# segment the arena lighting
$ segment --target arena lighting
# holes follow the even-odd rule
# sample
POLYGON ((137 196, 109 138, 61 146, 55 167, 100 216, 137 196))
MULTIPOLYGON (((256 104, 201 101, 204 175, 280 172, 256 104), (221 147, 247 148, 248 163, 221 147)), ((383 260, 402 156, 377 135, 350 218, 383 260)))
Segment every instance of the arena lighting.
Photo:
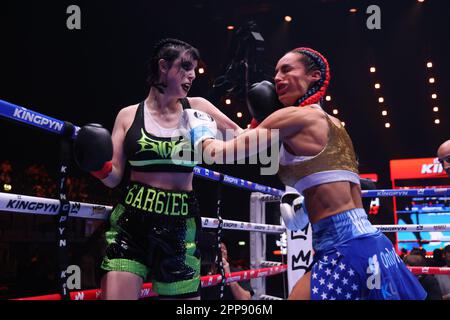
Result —
POLYGON ((384 98, 383 97, 379 97, 378 100, 379 103, 383 103, 384 102, 384 98))
POLYGON ((432 62, 427 62, 427 68, 432 68, 433 65, 432 62))
POLYGON ((204 74, 205 72, 204 68, 199 68, 198 71, 199 74, 204 74))
POLYGON ((380 89, 380 87, 381 87, 379 83, 376 83, 375 85, 375 89, 380 89))
POLYGON ((240 246, 245 246, 246 244, 246 242, 244 241, 239 241, 238 244, 240 246))
POLYGON ((230 105, 231 103, 231 99, 226 99, 225 102, 225 104, 230 105))
POLYGON ((357 9, 356 8, 352 8, 348 11, 351 13, 356 13, 357 11, 357 9))
POLYGON ((435 119, 434 122, 436 124, 440 124, 440 120, 439 119, 435 119))
POLYGON ((371 73, 375 73, 376 72, 376 68, 374 67, 370 67, 370 69, 369 69, 371 73))
POLYGON ((238 112, 237 115, 238 118, 242 118, 242 113, 240 112, 238 112))
POLYGON ((416 0, 420 3, 422 3, 426 0, 416 0))
POLYGON ((290 16, 285 16, 284 19, 286 22, 291 22, 292 21, 292 17, 290 16))
POLYGON ((435 83, 435 78, 431 77, 430 79, 429 77, 429 83, 435 83))
POLYGON ((327 95, 325 98, 326 101, 331 101, 331 96, 327 95))
POLYGON ((388 128, 390 128, 391 124, 390 126, 390 123, 385 123, 385 127, 388 128))
POLYGON ((345 126, 345 122, 341 122, 341 124, 344 128, 345 126))
POLYGON ((431 97, 433 99, 437 99, 437 94, 432 94, 431 97))
POLYGON ((3 188, 5 192, 6 191, 11 191, 12 190, 12 186, 9 184, 4 184, 3 188))
POLYGON ((387 111, 385 110, 383 110, 382 113, 383 116, 387 116, 387 111))
POLYGON ((336 109, 334 109, 333 112, 334 115, 337 115, 338 114, 338 110, 336 109))
POLYGON ((223 74, 215 78, 213 82, 212 91, 209 95, 212 101, 223 101, 221 97, 228 97, 232 98, 237 97, 243 100, 246 100, 247 89, 251 84, 262 80, 267 77, 266 71, 262 70, 265 47, 265 41, 260 32, 257 24, 253 21, 248 21, 239 26, 235 26, 229 48, 228 60, 223 74))
POLYGON ((434 107, 433 110, 434 112, 438 112, 439 110, 439 108, 438 107, 434 107))
POLYGON ((232 25, 230 25, 226 27, 228 28, 226 29, 230 30, 234 30, 234 26, 232 25))

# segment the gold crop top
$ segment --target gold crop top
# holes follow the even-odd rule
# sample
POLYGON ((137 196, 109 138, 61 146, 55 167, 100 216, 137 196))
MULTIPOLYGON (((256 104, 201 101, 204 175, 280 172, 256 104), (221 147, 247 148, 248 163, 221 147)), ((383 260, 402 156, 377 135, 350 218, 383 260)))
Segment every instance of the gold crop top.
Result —
POLYGON ((280 165, 278 175, 281 181, 286 185, 294 187, 301 193, 306 189, 320 184, 338 181, 350 181, 359 184, 358 167, 356 157, 351 139, 344 128, 336 126, 327 114, 325 113, 329 129, 327 145, 320 153, 312 157, 302 157, 293 155, 287 152, 282 145, 280 156, 280 165))

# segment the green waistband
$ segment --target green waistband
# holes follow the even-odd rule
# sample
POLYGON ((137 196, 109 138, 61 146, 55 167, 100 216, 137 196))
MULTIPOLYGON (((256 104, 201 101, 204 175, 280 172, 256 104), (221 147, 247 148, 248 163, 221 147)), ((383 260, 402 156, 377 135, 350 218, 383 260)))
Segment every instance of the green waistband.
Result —
POLYGON ((176 191, 163 190, 138 184, 132 184, 127 191, 124 201, 124 205, 130 207, 143 211, 164 215, 185 217, 197 215, 196 208, 192 208, 193 203, 195 203, 195 199, 192 192, 176 191))

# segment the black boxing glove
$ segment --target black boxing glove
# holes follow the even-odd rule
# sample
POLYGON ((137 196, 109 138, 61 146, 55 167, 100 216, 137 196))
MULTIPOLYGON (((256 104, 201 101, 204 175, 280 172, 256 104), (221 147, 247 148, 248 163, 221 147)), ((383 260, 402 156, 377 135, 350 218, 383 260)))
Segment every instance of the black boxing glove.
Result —
POLYGON ((248 91, 248 105, 249 111, 253 118, 259 123, 269 116, 270 114, 283 107, 282 103, 278 99, 278 97, 274 85, 270 82, 265 80, 261 82, 252 84, 248 91))
POLYGON ((75 160, 79 167, 85 171, 89 172, 94 176, 100 179, 106 178, 112 170, 112 163, 113 147, 110 132, 99 124, 87 124, 80 129, 74 141, 74 152, 75 160))

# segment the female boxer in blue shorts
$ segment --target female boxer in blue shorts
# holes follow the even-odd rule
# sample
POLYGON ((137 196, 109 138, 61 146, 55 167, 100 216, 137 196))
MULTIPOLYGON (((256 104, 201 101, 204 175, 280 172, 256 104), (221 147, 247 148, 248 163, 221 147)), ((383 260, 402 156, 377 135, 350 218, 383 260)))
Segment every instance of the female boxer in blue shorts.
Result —
MULTIPOLYGON (((288 299, 312 299, 316 300, 341 299, 424 299, 427 293, 397 255, 390 240, 370 224, 362 203, 357 161, 351 140, 339 119, 327 114, 319 105, 325 94, 330 78, 328 62, 320 53, 309 48, 297 48, 287 53, 278 61, 275 72, 275 89, 269 81, 252 86, 249 92, 249 99, 254 118, 262 121, 256 129, 247 131, 235 139, 224 142, 212 139, 207 135, 198 139, 209 152, 211 157, 219 159, 232 150, 249 147, 251 139, 266 134, 271 139, 271 129, 278 129, 281 145, 278 175, 285 184, 293 187, 304 196, 303 208, 312 225, 314 257, 312 268, 297 282, 288 299)), ((301 226, 308 219, 293 208, 294 198, 283 197, 281 211, 288 226, 301 226)), ((190 130, 203 126, 189 118, 184 116, 190 130)))

